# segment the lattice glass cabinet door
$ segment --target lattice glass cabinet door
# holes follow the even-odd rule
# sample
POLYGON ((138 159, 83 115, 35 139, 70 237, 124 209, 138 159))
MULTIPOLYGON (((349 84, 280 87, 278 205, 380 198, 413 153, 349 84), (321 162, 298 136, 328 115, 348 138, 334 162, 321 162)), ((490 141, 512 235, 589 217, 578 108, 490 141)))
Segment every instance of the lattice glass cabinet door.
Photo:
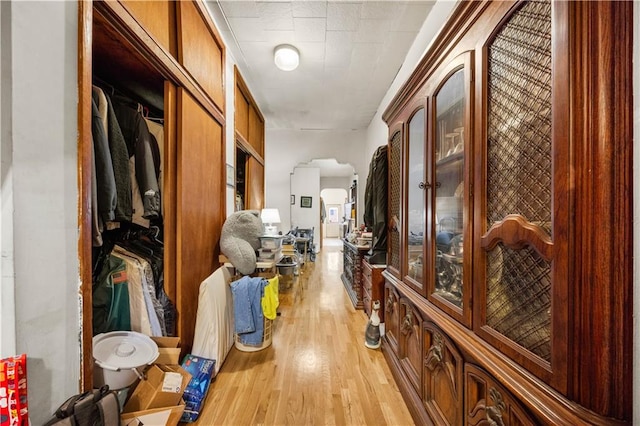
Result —
POLYGON ((484 282, 486 286, 481 297, 485 314, 482 324, 506 338, 540 363, 552 363, 552 305, 553 239, 552 202, 553 198, 552 89, 551 3, 547 1, 531 1, 526 3, 509 18, 488 45, 487 58, 487 84, 486 199, 485 203, 486 226, 481 245, 485 254, 484 282))
POLYGON ((402 189, 402 132, 398 130, 393 133, 389 143, 389 147, 388 151, 389 159, 389 218, 390 216, 388 259, 388 271, 393 274, 398 278, 400 278, 401 263, 400 259, 401 255, 401 224, 400 219, 401 215, 402 189))

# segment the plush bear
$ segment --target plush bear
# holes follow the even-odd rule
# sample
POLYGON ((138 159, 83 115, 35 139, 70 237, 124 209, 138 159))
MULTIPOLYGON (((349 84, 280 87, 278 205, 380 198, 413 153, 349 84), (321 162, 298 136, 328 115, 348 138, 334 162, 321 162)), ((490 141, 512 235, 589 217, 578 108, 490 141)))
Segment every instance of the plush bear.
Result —
POLYGON ((261 220, 259 211, 251 210, 243 210, 232 213, 226 220, 222 228, 220 243, 221 252, 226 256, 240 274, 248 275, 254 272, 256 268, 256 251, 260 246, 260 238, 263 234, 263 225, 261 220))

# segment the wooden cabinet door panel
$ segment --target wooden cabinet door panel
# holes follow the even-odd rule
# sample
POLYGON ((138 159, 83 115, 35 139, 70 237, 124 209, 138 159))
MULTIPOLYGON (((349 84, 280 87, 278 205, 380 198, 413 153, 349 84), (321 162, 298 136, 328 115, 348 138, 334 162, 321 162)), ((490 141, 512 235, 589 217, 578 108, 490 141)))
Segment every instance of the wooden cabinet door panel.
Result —
POLYGON ((385 312, 386 321, 385 324, 385 338, 395 355, 398 356, 398 341, 400 318, 399 296, 396 290, 392 284, 386 282, 384 290, 385 294, 385 303, 383 308, 385 312))
POLYGON ((425 322, 424 327, 424 347, 425 351, 424 362, 424 395, 423 402, 427 411, 436 424, 458 425, 462 423, 463 415, 463 358, 451 340, 445 335, 431 322, 425 322))
POLYGON ((235 91, 235 129, 244 139, 248 141, 249 133, 249 112, 250 106, 249 102, 243 94, 239 87, 236 84, 235 91))
POLYGON ((264 166, 257 160, 253 157, 248 157, 246 168, 246 178, 247 184, 246 205, 245 209, 260 210, 264 207, 264 166))
POLYGON ((372 268, 366 260, 362 260, 362 270, 361 274, 362 290, 363 308, 368 317, 370 317, 372 310, 372 291, 371 293, 372 285, 371 281, 372 279, 372 268))
POLYGON ((218 268, 219 240, 225 212, 224 181, 224 171, 223 130, 221 125, 212 117, 184 90, 178 89, 177 206, 177 221, 176 225, 177 239, 177 301, 179 321, 179 333, 183 350, 190 350, 193 338, 200 283, 218 268))
POLYGON ((173 56, 177 57, 176 13, 176 4, 174 1, 162 0, 147 1, 131 0, 120 0, 126 7, 142 27, 166 50, 173 56))
POLYGON ((249 127, 248 138, 250 145, 260 154, 258 155, 264 156, 263 136, 264 132, 264 125, 258 113, 253 105, 250 104, 248 114, 248 125, 249 127))
POLYGON ((514 397, 482 369, 472 364, 465 364, 465 389, 466 393, 465 404, 465 425, 483 425, 492 424, 508 426, 535 425, 539 424, 517 401, 514 397))
POLYGON ((384 280, 382 276, 382 268, 372 268, 371 281, 370 283, 371 287, 370 294, 371 298, 372 308, 373 310, 373 304, 377 299, 380 303, 380 308, 378 312, 381 322, 384 323, 385 322, 384 309, 384 280))
POLYGON ((422 318, 420 312, 406 299, 400 298, 400 310, 401 314, 399 327, 400 349, 400 362, 406 374, 413 386, 419 397, 422 397, 422 377, 423 363, 422 340, 422 318))
POLYGON ((372 308, 372 303, 371 294, 365 290, 363 290, 362 301, 363 305, 363 309, 368 318, 371 316, 372 308))
POLYGON ((198 8, 194 2, 184 0, 178 3, 178 43, 179 61, 195 79, 220 109, 224 110, 223 69, 224 59, 223 61, 224 48, 217 40, 212 30, 200 14, 198 8))

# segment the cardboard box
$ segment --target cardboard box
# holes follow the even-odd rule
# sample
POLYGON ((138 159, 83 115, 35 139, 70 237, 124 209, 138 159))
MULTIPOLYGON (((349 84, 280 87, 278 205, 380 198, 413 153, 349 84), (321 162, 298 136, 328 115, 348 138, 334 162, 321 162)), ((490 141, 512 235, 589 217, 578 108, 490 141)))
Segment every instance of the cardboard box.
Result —
POLYGON ((159 355, 154 364, 161 364, 178 365, 180 364, 179 359, 181 350, 179 345, 180 343, 180 337, 150 337, 156 343, 158 347, 159 355))
POLYGON ((138 426, 142 425, 147 426, 177 426, 184 411, 185 407, 184 401, 180 401, 179 405, 171 407, 156 408, 121 414, 121 421, 123 426, 138 426))
POLYGON ((146 380, 140 380, 124 407, 123 412, 128 413, 157 408, 164 408, 176 406, 180 403, 185 389, 191 378, 191 374, 178 365, 157 365, 153 364, 146 372, 146 380))

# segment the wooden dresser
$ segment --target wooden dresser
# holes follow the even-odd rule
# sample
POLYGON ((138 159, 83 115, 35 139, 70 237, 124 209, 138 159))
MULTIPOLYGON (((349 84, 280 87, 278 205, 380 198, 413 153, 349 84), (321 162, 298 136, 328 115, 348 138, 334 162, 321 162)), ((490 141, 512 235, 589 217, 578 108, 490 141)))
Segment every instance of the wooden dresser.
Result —
POLYGON ((363 309, 362 266, 363 256, 369 248, 367 247, 359 247, 343 239, 343 273, 341 276, 342 281, 349 296, 353 304, 356 309, 363 309))
POLYGON ((373 303, 376 300, 380 302, 380 308, 378 312, 381 322, 384 322, 384 279, 381 272, 386 268, 386 265, 371 265, 366 259, 362 259, 362 271, 363 307, 367 316, 371 316, 373 303))

